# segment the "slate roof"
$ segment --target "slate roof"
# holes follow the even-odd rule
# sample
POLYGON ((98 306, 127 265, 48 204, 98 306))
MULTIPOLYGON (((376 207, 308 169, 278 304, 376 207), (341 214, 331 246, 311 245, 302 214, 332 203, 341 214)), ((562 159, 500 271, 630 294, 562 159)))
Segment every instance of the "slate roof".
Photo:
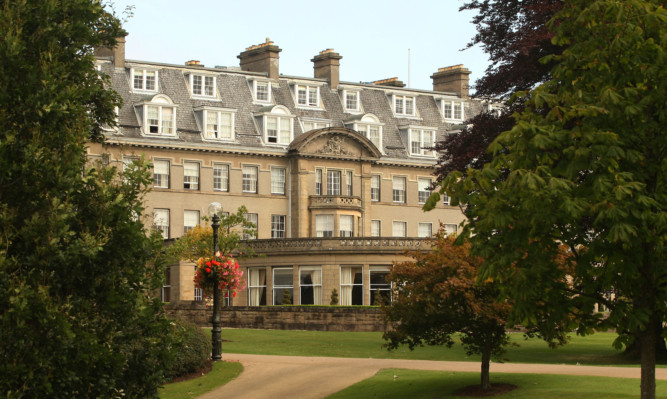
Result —
MULTIPOLYGON (((112 86, 122 97, 124 105, 119 111, 119 133, 117 139, 143 143, 156 142, 171 146, 184 144, 232 150, 254 148, 271 152, 287 152, 287 147, 265 146, 255 116, 265 104, 253 103, 252 79, 268 80, 265 74, 229 69, 175 65, 141 61, 126 60, 126 68, 114 68, 112 61, 100 58, 101 70, 110 76, 112 86), (140 118, 136 105, 153 98, 157 94, 163 94, 169 97, 177 107, 177 135, 173 138, 149 137, 142 135, 140 118), (194 109, 201 106, 219 107, 235 110, 235 140, 231 142, 212 142, 202 140, 201 129, 197 122, 194 109), (192 98, 187 78, 190 73, 212 74, 216 76, 216 97, 210 99, 192 98), (141 69, 146 68, 158 71, 158 90, 156 94, 134 92, 131 87, 130 72, 132 67, 141 69)), ((378 117, 383 126, 382 160, 398 162, 435 163, 435 158, 410 157, 406 138, 402 136, 399 127, 407 125, 414 125, 435 128, 438 140, 451 131, 460 129, 461 124, 450 124, 444 121, 436 100, 443 98, 456 99, 456 94, 376 85, 367 83, 340 82, 339 89, 332 90, 326 80, 282 75, 276 80, 272 80, 272 104, 285 106, 295 118, 294 129, 294 139, 304 133, 298 120, 305 118, 329 120, 332 127, 342 127, 356 115, 343 109, 342 88, 360 91, 361 108, 364 114, 371 113, 378 117), (294 83, 319 85, 322 109, 305 109, 296 106, 293 88, 294 83), (415 96, 416 118, 396 117, 393 112, 391 102, 391 93, 415 96)), ((465 100, 464 111, 466 118, 480 110, 480 104, 465 100)))

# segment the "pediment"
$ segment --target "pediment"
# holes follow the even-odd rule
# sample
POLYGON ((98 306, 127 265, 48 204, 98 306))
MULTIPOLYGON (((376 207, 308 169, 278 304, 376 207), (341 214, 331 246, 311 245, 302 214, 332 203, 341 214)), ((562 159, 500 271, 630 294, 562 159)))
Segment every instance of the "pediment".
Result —
POLYGON ((365 137, 357 132, 347 128, 338 127, 334 128, 326 128, 311 131, 300 136, 293 141, 290 146, 290 152, 297 153, 303 155, 348 158, 380 158, 381 154, 377 148, 365 137))

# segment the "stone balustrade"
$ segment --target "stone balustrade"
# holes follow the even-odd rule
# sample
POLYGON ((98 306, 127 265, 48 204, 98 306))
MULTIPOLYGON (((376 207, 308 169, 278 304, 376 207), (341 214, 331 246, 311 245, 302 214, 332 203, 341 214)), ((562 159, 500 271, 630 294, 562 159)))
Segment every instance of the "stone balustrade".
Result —
POLYGON ((326 238, 320 237, 312 237, 308 238, 288 239, 271 239, 249 240, 244 243, 258 254, 266 253, 287 252, 297 251, 302 253, 304 251, 329 253, 334 252, 349 252, 400 253, 407 250, 430 249, 428 239, 422 238, 404 237, 330 237, 326 238))
POLYGON ((362 205, 360 197, 348 196, 324 195, 317 195, 315 196, 309 196, 309 209, 325 209, 329 208, 340 209, 350 209, 361 210, 362 205))

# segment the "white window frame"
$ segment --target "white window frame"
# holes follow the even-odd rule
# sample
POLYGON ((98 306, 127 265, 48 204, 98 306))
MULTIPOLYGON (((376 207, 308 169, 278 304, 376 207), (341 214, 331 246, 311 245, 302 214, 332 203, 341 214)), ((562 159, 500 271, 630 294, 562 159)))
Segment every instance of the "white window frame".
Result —
POLYGON ((458 230, 458 225, 456 224, 445 224, 445 233, 446 235, 457 234, 458 230))
POLYGON ((157 159, 153 161, 153 188, 159 188, 168 189, 170 184, 170 161, 168 160, 157 159))
POLYGON ((339 237, 354 237, 354 215, 339 215, 339 237))
POLYGON ((244 234, 242 239, 249 240, 257 239, 258 229, 258 214, 256 213, 245 213, 244 216, 247 221, 253 223, 255 226, 255 233, 254 235, 248 234, 244 234))
POLYGON ((286 215, 271 215, 271 238, 286 238, 286 215))
POLYGON ((300 304, 315 305, 322 305, 322 266, 301 266, 299 269, 299 292, 300 290, 299 300, 300 304), (313 303, 304 303, 304 289, 308 289, 312 289, 313 295, 313 303), (309 275, 311 276, 310 283, 305 283, 303 279, 309 275))
POLYGON ((423 238, 428 238, 432 236, 433 232, 432 227, 432 223, 426 222, 419 222, 418 225, 418 237, 423 238))
POLYGON ((248 306, 257 306, 266 305, 266 293, 267 283, 266 268, 248 268, 247 270, 248 280, 248 306), (260 293, 255 294, 256 290, 260 293), (263 296, 264 301, 261 300, 263 296))
POLYGON ((343 107, 346 112, 356 113, 361 112, 360 91, 356 90, 342 90, 342 101, 343 107), (354 98, 355 107, 349 107, 348 96, 349 95, 353 96, 354 98))
POLYGON ((406 203, 407 196, 406 194, 407 178, 403 176, 393 176, 392 181, 392 198, 394 203, 406 203))
POLYGON ((286 168, 282 167, 271 167, 271 194, 282 195, 286 195, 286 168))
POLYGON ((451 205, 451 200, 447 193, 444 193, 442 194, 443 198, 443 204, 449 206, 451 205))
POLYGON ((340 196, 342 192, 342 171, 335 169, 327 170, 327 195, 332 196, 340 196))
POLYGON ((409 151, 412 156, 422 156, 435 157, 436 154, 434 150, 428 149, 424 147, 434 147, 436 142, 436 130, 428 128, 415 128, 413 127, 408 129, 409 135, 409 151), (430 137, 430 140, 427 138, 430 137))
POLYGON ((228 164, 218 163, 213 163, 213 183, 214 191, 229 192, 229 170, 230 168, 228 164))
POLYGON ((316 169, 315 172, 315 195, 322 195, 323 191, 322 189, 323 171, 322 169, 316 169))
POLYGON ((405 221, 392 221, 392 237, 407 237, 407 222, 405 221))
POLYGON ((292 303, 294 300, 294 288, 293 267, 277 267, 272 269, 272 273, 273 299, 273 305, 278 305, 282 304, 282 299, 284 290, 288 289, 291 293, 292 303), (283 284, 276 284, 276 271, 286 271, 289 270, 289 273, 277 273, 280 274, 291 277, 291 285, 283 284))
POLYGON ((184 229, 183 233, 186 234, 190 230, 199 225, 200 217, 200 212, 197 210, 184 210, 184 219, 183 225, 184 229))
POLYGON ((153 210, 153 221, 155 229, 161 232, 163 239, 170 239, 170 209, 157 208, 153 210))
POLYGON ((259 80, 252 80, 252 91, 254 102, 264 104, 268 104, 272 103, 272 97, 271 82, 267 81, 259 80), (260 87, 267 87, 266 96, 267 98, 260 99, 258 95, 260 87))
POLYGON ((158 70, 147 68, 136 68, 132 67, 131 70, 131 74, 130 79, 132 90, 133 92, 154 93, 158 93, 159 83, 159 74, 158 70), (153 87, 149 87, 147 75, 154 73, 154 83, 153 87), (140 87, 136 87, 135 77, 141 79, 140 87))
POLYGON ((236 110, 232 109, 208 107, 199 107, 194 110, 197 112, 201 122, 202 139, 206 141, 231 141, 235 140, 235 118, 236 110), (215 124, 209 124, 209 115, 214 115, 215 120, 215 124), (228 117, 229 123, 227 123, 224 119, 228 117), (223 134, 226 129, 229 134, 223 134), (213 125, 211 129, 209 129, 209 125, 213 125))
POLYGON ((418 204, 425 204, 429 197, 431 193, 430 188, 432 182, 430 178, 418 178, 418 204))
POLYGON ((162 94, 158 94, 149 101, 145 101, 137 104, 137 106, 140 110, 142 122, 142 129, 143 135, 154 137, 177 137, 177 127, 176 123, 177 117, 177 107, 168 96, 162 94), (167 110, 171 113, 171 122, 165 117, 168 115, 167 110), (155 112, 155 115, 149 115, 150 112, 155 112), (152 127, 155 127, 155 131, 152 131, 152 127))
POLYGON ((326 128, 331 126, 331 120, 315 119, 305 118, 301 118, 300 120, 302 131, 305 132, 318 129, 326 128))
POLYGON ((364 305, 363 300, 364 302, 363 266, 359 265, 346 265, 340 267, 340 287, 339 304, 344 306, 357 305, 364 305), (358 290, 362 291, 359 296, 361 299, 361 303, 353 304, 352 301, 355 290, 359 294, 358 290), (355 284, 355 276, 357 273, 361 273, 361 282, 355 284))
POLYGON ((381 237, 382 233, 381 226, 381 220, 371 220, 371 237, 381 237))
POLYGON ((258 181, 259 167, 254 165, 242 165, 242 193, 252 193, 256 194, 258 191, 258 181))
POLYGON ((321 214, 319 215, 315 215, 315 237, 333 237, 335 225, 334 224, 334 214, 321 214))
POLYGON ((443 99, 440 102, 440 108, 444 119, 454 121, 463 121, 465 118, 464 106, 464 102, 459 100, 443 99))
POLYGON ((374 202, 379 202, 381 198, 381 175, 371 175, 370 189, 370 193, 371 201, 374 202))
POLYGON ((388 297, 388 303, 384 304, 389 304, 393 301, 392 292, 392 286, 391 282, 386 280, 386 277, 392 270, 391 266, 369 266, 369 286, 371 306, 377 306, 375 302, 375 291, 379 291, 383 297, 388 297), (380 283, 374 281, 373 277, 378 274, 385 275, 384 282, 380 283))
POLYGON ((212 75, 204 74, 198 74, 191 73, 189 76, 190 92, 193 97, 210 98, 216 98, 216 76, 212 75), (201 84, 199 87, 199 92, 195 92, 195 79, 201 79, 201 84), (208 85, 206 81, 210 79, 210 85, 208 85))
POLYGON ((316 85, 299 84, 295 84, 294 89, 295 103, 298 108, 321 108, 320 95, 320 87, 316 85), (301 98, 301 94, 302 90, 305 96, 306 97, 301 98))
POLYGON ((294 117, 287 108, 281 105, 272 106, 270 112, 264 112, 257 115, 261 126, 262 136, 265 144, 285 146, 290 144, 294 136, 294 117), (275 129, 269 129, 269 122, 275 118, 275 129))
POLYGON ((353 194, 353 171, 346 171, 346 195, 348 196, 352 196, 353 194))
POLYGON ((183 161, 183 188, 186 190, 190 190, 195 191, 199 190, 200 172, 200 163, 192 161, 183 161), (193 173, 194 170, 197 173, 193 173))
POLYGON ((367 114, 362 117, 360 121, 354 122, 352 125, 352 129, 358 132, 363 135, 374 144, 379 151, 383 152, 383 124, 379 123, 379 118, 372 114, 367 114), (377 132, 373 131, 377 128, 377 132))
POLYGON ((392 108, 396 116, 416 117, 416 97, 412 95, 408 95, 392 94, 392 108), (412 106, 411 112, 408 112, 408 105, 410 99, 412 106))

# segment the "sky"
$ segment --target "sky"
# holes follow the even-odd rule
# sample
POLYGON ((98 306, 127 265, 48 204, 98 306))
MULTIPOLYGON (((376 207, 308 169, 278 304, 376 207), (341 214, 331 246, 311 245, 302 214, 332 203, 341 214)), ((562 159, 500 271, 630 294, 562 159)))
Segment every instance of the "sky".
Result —
POLYGON ((126 59, 148 61, 183 65, 187 60, 198 60, 207 67, 239 65, 238 55, 249 46, 264 43, 267 37, 281 48, 279 70, 282 75, 313 77, 313 66, 311 59, 325 49, 331 48, 343 57, 340 61, 340 80, 350 82, 370 82, 382 79, 397 77, 410 88, 432 90, 431 75, 442 67, 461 64, 471 70, 470 85, 482 76, 488 65, 488 56, 478 47, 463 50, 477 31, 471 21, 473 13, 457 11, 463 1, 457 0, 355 0, 290 0, 276 1, 254 0, 111 0, 118 16, 122 19, 126 6, 134 6, 132 14, 123 25, 129 33, 126 39, 126 59))

